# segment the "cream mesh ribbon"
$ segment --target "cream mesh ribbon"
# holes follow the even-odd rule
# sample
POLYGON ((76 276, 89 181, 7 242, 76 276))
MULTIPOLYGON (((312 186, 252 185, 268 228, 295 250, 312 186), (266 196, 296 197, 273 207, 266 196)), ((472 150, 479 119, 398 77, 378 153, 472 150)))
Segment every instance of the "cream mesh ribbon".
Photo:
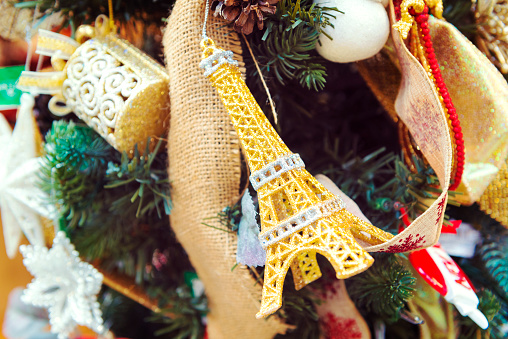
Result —
MULTIPOLYGON (((392 36, 402 75, 401 84, 395 102, 394 108, 399 117, 407 126, 419 147, 438 177, 442 192, 426 211, 416 219, 402 232, 389 241, 379 245, 364 248, 370 252, 404 252, 430 246, 437 242, 441 229, 448 196, 448 189, 450 182, 452 159, 452 153, 451 142, 446 117, 432 83, 425 70, 414 56, 409 52, 399 32, 392 25, 392 36)), ((390 6, 391 22, 395 23, 393 7, 393 2, 390 6)))

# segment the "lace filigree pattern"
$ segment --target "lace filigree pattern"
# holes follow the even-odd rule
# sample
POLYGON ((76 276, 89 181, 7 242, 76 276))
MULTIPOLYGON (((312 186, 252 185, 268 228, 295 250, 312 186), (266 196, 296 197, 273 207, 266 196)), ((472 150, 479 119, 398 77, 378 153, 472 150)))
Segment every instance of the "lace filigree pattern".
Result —
POLYGON ((67 78, 63 84, 63 94, 69 107, 84 121, 110 142, 114 142, 114 132, 116 121, 127 99, 134 93, 141 82, 141 78, 130 69, 109 54, 103 46, 91 40, 81 46, 78 51, 79 55, 68 62, 66 70, 67 78))

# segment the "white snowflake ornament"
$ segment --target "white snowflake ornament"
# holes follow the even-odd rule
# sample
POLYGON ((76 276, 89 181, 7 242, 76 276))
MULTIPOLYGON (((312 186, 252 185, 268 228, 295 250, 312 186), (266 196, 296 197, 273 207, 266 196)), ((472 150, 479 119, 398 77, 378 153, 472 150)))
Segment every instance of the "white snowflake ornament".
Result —
POLYGON ((33 97, 25 93, 21 96, 21 103, 18 113, 16 125, 13 132, 4 117, 0 113, 0 212, 7 255, 12 258, 16 253, 23 232, 32 245, 44 245, 44 238, 43 227, 39 215, 51 218, 54 210, 46 203, 47 198, 44 192, 37 187, 36 180, 41 165, 36 150, 36 136, 39 131, 32 113, 34 102, 33 97))
POLYGON ((20 245, 20 251, 24 258, 23 263, 34 278, 24 291, 22 301, 37 307, 43 307, 48 309, 51 331, 58 334, 59 339, 66 339, 78 324, 88 327, 98 333, 103 333, 104 329, 101 310, 97 301, 97 295, 101 288, 103 277, 93 266, 80 260, 79 254, 66 236, 64 232, 58 232, 55 238, 51 249, 37 245, 20 245))

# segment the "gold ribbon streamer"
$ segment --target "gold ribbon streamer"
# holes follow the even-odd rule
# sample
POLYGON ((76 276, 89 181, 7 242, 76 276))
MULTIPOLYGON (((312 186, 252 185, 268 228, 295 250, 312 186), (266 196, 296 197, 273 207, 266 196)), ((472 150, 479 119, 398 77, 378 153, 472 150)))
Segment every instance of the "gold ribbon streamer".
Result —
POLYGON ((60 93, 64 81, 66 77, 64 72, 41 72, 23 71, 18 81, 17 87, 22 91, 27 92, 37 93, 44 94, 56 94, 60 93))
POLYGON ((478 200, 494 177, 498 169, 502 167, 508 155, 508 84, 501 74, 481 52, 452 25, 444 21, 429 17, 429 24, 434 43, 435 53, 441 67, 442 75, 454 104, 461 123, 466 150, 465 169, 461 184, 457 190, 461 195, 456 196, 457 200, 463 204, 471 204, 478 200), (467 79, 467 81, 457 81, 457 79, 467 79))
POLYGON ((39 30, 36 53, 40 55, 49 56, 53 56, 58 52, 60 58, 68 60, 75 51, 79 46, 79 43, 72 39, 64 35, 45 30, 39 30))

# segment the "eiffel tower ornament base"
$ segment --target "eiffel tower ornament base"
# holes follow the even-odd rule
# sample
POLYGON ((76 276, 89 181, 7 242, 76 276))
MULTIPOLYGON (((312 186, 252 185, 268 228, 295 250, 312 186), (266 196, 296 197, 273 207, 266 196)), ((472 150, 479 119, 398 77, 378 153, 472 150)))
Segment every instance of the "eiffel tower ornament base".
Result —
POLYGON ((310 261, 314 262, 317 253, 327 258, 335 270, 337 279, 345 279, 364 271, 372 265, 374 260, 356 241, 350 231, 336 226, 342 224, 342 218, 341 214, 348 213, 343 209, 336 214, 326 218, 320 219, 300 232, 296 232, 286 241, 275 244, 267 248, 267 260, 264 273, 264 279, 261 309, 255 316, 259 319, 267 316, 278 310, 282 305, 282 290, 286 274, 290 266, 300 255, 310 255, 310 261))

